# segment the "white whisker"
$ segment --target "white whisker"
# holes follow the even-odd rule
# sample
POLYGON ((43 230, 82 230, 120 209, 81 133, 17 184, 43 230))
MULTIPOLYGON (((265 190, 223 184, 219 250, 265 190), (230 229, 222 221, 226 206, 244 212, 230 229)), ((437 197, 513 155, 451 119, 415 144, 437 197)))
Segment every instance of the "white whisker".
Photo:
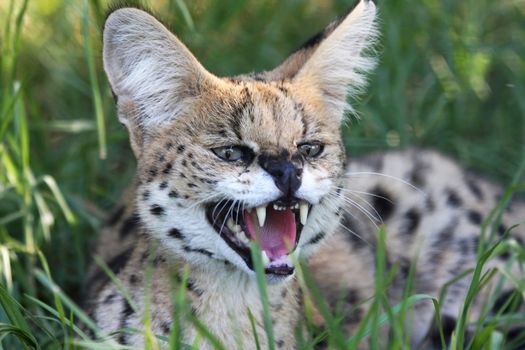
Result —
POLYGON ((391 199, 388 198, 374 193, 363 191, 359 191, 351 189, 340 187, 335 186, 335 188, 336 188, 344 192, 348 192, 354 194, 362 194, 378 198, 382 199, 390 203, 393 203, 391 199))
MULTIPOLYGON (((381 216, 374 206, 361 196, 355 193, 348 193, 355 196, 362 201, 374 212, 378 219, 381 223, 385 223, 384 222, 381 216)), ((346 195, 342 195, 344 200, 349 199, 346 195)), ((389 200, 388 200, 391 204, 393 202, 389 200)), ((364 193, 368 194, 369 193, 363 192, 360 193, 364 193)))
POLYGON ((380 176, 395 180, 404 184, 417 191, 426 196, 426 192, 405 180, 401 178, 394 176, 386 174, 374 172, 349 172, 344 175, 345 177, 349 177, 363 175, 369 175, 380 176))
MULTIPOLYGON (((346 197, 342 197, 343 200, 347 203, 356 208, 364 214, 377 229, 378 227, 376 223, 377 222, 383 223, 381 216, 377 217, 376 217, 365 208, 357 202, 351 199, 346 197)), ((346 208, 344 206, 343 208, 348 212, 346 208)))

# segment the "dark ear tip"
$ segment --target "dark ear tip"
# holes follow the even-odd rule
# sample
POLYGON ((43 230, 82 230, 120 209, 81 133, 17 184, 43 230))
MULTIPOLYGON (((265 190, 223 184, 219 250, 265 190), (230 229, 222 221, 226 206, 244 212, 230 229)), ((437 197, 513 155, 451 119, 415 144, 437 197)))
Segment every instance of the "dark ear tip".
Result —
POLYGON ((135 1, 115 1, 110 4, 106 10, 105 14, 105 18, 104 22, 106 22, 109 16, 115 12, 121 9, 128 8, 132 8, 136 9, 141 10, 150 14, 151 15, 153 15, 152 11, 147 7, 135 1))

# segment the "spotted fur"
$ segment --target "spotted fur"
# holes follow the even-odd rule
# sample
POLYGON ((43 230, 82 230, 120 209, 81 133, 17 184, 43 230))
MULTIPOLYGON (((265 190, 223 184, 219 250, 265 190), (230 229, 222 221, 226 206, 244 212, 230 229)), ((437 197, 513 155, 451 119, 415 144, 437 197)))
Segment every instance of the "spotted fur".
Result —
MULTIPOLYGON (((369 54, 377 36, 374 2, 361 0, 348 13, 309 41, 274 70, 226 78, 218 77, 207 71, 181 42, 150 14, 137 8, 125 7, 114 10, 107 18, 104 28, 104 67, 117 101, 118 117, 129 131, 131 146, 138 161, 135 180, 104 230, 97 252, 129 292, 127 296, 100 270, 92 268, 87 310, 106 334, 125 328, 142 329, 146 314, 150 316, 153 333, 169 336, 176 312, 195 316, 229 348, 254 348, 251 316, 262 348, 267 348, 259 296, 253 270, 216 232, 206 218, 207 205, 228 200, 239 206, 253 207, 281 198, 283 189, 268 169, 271 162, 287 162, 300 180, 290 188, 294 196, 312 204, 296 250, 298 256, 310 259, 310 265, 329 303, 333 306, 343 295, 349 333, 360 320, 367 305, 357 306, 359 302, 373 294, 374 254, 378 222, 386 225, 389 264, 400 264, 402 273, 396 283, 401 286, 411 261, 417 257, 417 291, 435 295, 441 286, 461 268, 471 266, 475 260, 480 225, 495 204, 496 186, 469 174, 450 160, 430 151, 413 150, 375 155, 362 159, 349 159, 349 168, 340 132, 345 113, 352 110, 346 97, 359 93, 366 84, 366 73, 374 67, 375 61, 369 54), (237 144, 247 150, 236 162, 227 162, 218 158, 212 149, 237 144), (175 311, 173 295, 181 285, 185 272, 189 272, 187 308, 175 311), (322 154, 314 158, 304 157, 297 148, 306 141, 323 144, 322 154), (383 177, 371 176, 371 172, 387 174, 383 177)), ((295 348, 295 330, 302 316, 302 295, 295 277, 269 279, 268 292, 277 349, 295 348)), ((412 342, 420 343, 431 326, 432 310, 422 304, 412 342)), ((444 306, 444 315, 454 317, 466 287, 462 282, 453 286, 455 295, 444 306)), ((114 339, 122 344, 142 344, 145 334, 120 332, 114 339)), ((523 218, 523 206, 515 205, 515 214, 505 213, 500 231, 523 218)), ((183 323, 182 340, 191 345, 198 332, 190 323, 183 323)), ((201 340, 200 349, 212 348, 206 340, 201 340)), ((400 290, 392 290, 392 298, 400 298, 400 290)))

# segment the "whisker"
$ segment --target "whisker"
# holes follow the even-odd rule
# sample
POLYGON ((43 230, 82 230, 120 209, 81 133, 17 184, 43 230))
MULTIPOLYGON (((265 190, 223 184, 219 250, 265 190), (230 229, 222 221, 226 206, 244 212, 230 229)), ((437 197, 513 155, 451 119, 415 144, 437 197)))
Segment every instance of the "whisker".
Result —
MULTIPOLYGON (((362 213, 365 215, 365 216, 372 224, 376 229, 379 229, 378 224, 377 226, 376 221, 377 221, 381 223, 383 222, 381 220, 376 218, 365 209, 361 207, 359 207, 356 203, 351 201, 352 200, 345 200, 346 203, 357 209, 362 213)), ((350 209, 345 206, 343 206, 340 208, 355 219, 357 220, 357 218, 352 211, 348 210, 350 209)), ((334 198, 330 198, 331 200, 335 200, 335 196, 334 198)), ((329 195, 333 195, 329 193, 329 195)))
POLYGON ((215 214, 215 210, 217 209, 217 205, 222 202, 224 201, 224 205, 223 203, 220 209, 219 208, 219 213, 222 212, 225 207, 228 203, 228 201, 227 199, 223 199, 217 204, 212 213, 213 222, 213 226, 214 225, 217 219, 214 214, 215 214))
MULTIPOLYGON (((349 193, 355 196, 366 204, 375 214, 378 219, 381 223, 385 223, 384 222, 381 216, 374 206, 361 196, 355 193, 349 193)), ((349 199, 345 194, 343 197, 344 200, 349 199)), ((392 201, 390 201, 388 202, 392 203, 392 201)), ((365 191, 364 193, 366 193, 365 191)))
MULTIPOLYGON (((361 240, 368 245, 368 246, 373 247, 373 244, 365 239, 357 233, 345 225, 343 224, 341 220, 339 220, 338 223, 341 227, 356 237, 361 240)), ((352 217, 352 218, 357 219, 354 214, 343 207, 343 210, 352 217)), ((333 201, 333 198, 327 197, 328 202, 333 201)))
POLYGON ((367 195, 373 197, 382 199, 388 202, 393 204, 393 201, 389 198, 373 193, 364 191, 359 191, 342 187, 334 186, 335 188, 340 190, 344 192, 348 192, 354 194, 354 193, 367 195))
POLYGON ((402 183, 417 191, 426 196, 426 192, 405 180, 401 178, 394 176, 382 173, 372 172, 349 172, 344 175, 345 177, 349 177, 363 175, 372 175, 385 177, 402 183))
POLYGON ((198 201, 187 207, 187 209, 191 209, 197 206, 198 205, 203 204, 201 203, 206 202, 216 197, 221 198, 221 195, 216 193, 214 193, 210 195, 201 199, 198 201))
POLYGON ((361 240, 362 241, 370 247, 374 247, 374 245, 372 243, 365 239, 360 235, 346 226, 341 222, 339 222, 339 225, 344 229, 354 236, 361 240))
MULTIPOLYGON (((349 198, 343 197, 341 198, 347 203, 356 208, 364 214, 371 222, 377 229, 378 227, 376 223, 377 222, 383 223, 382 218, 379 216, 378 218, 376 217, 365 208, 357 202, 349 198)), ((345 210, 346 212, 346 208, 343 207, 345 210)))
POLYGON ((222 231, 226 222, 229 218, 230 213, 233 208, 236 204, 237 201, 234 201, 230 206, 223 220, 223 222, 221 226, 219 231, 219 235, 222 235, 222 231))
POLYGON ((238 203, 236 215, 235 224, 238 224, 239 222, 239 213, 241 208, 241 204, 244 208, 244 203, 242 201, 238 201, 238 203))

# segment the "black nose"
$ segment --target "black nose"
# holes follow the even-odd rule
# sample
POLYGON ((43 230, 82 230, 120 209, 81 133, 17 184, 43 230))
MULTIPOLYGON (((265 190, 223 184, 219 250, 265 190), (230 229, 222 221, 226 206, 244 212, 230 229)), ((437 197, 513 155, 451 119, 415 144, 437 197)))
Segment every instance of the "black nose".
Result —
POLYGON ((284 196, 288 197, 292 197, 301 185, 302 168, 300 165, 296 165, 286 158, 281 156, 275 156, 259 155, 259 165, 272 176, 278 189, 282 191, 284 196))

